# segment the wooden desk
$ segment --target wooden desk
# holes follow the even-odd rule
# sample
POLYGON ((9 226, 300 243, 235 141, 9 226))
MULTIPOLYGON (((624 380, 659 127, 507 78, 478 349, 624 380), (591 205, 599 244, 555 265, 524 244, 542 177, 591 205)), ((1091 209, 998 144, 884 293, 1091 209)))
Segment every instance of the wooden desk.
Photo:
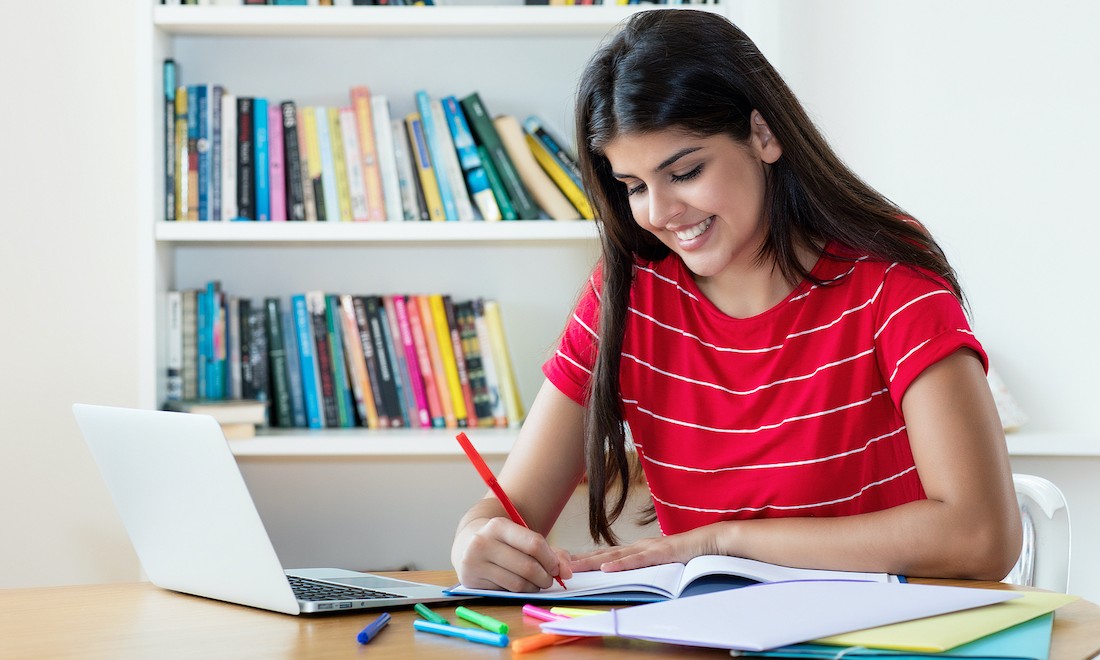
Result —
MULTIPOLYGON (((417 616, 409 609, 396 610, 388 627, 369 646, 359 646, 355 635, 378 613, 357 613, 302 617, 288 616, 165 591, 147 583, 0 590, 0 658, 107 658, 118 660, 133 658, 342 658, 361 657, 380 658, 490 658, 511 656, 511 651, 413 631, 411 621, 417 616)), ((1082 660, 1100 653, 1100 606, 1080 600, 1056 611, 1051 660, 1082 660)), ((611 658, 627 653, 656 657, 729 658, 728 652, 597 637, 539 651, 531 658, 611 658)), ((518 605, 481 601, 476 608, 510 624, 512 639, 538 632, 537 623, 523 617, 518 605)), ((403 573, 405 578, 442 585, 454 584, 453 571, 403 573)), ((1008 588, 998 583, 924 580, 920 582, 1008 588)), ((453 619, 454 604, 434 608, 448 619, 453 619)))

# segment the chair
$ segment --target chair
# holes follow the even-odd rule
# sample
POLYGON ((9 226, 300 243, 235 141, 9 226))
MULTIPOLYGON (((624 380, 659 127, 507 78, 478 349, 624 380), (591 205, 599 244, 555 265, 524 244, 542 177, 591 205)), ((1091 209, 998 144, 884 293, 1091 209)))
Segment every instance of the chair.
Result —
POLYGON ((1068 506, 1062 491, 1049 480, 1034 475, 1014 474, 1013 479, 1023 525, 1023 541, 1021 554, 1017 563, 1003 582, 1014 584, 1037 587, 1065 594, 1068 590, 1071 547, 1071 532, 1068 506))

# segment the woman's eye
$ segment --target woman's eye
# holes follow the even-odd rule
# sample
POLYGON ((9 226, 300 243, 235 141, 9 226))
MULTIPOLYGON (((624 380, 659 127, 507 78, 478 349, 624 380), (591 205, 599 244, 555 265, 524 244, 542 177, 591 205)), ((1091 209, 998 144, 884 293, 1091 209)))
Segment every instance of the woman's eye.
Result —
POLYGON ((703 168, 702 164, 701 164, 685 174, 681 175, 672 174, 671 179, 674 183, 678 183, 690 180, 694 178, 700 174, 703 168))
POLYGON ((628 196, 636 194, 644 191, 646 187, 644 183, 633 185, 626 184, 628 196))

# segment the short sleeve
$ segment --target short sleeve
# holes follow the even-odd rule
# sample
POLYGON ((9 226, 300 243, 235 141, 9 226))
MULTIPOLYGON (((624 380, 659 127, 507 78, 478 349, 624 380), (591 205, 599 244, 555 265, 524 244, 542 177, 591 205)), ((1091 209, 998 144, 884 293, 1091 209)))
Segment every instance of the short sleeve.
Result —
POLYGON ((962 305, 945 281, 929 273, 901 265, 894 265, 885 274, 876 312, 875 346, 881 372, 886 380, 894 404, 900 411, 902 398, 910 385, 925 369, 962 348, 972 349, 979 357, 984 369, 988 370, 988 357, 972 331, 962 305))
POLYGON ((580 405, 586 405, 589 386, 597 351, 600 271, 597 265, 581 293, 570 317, 565 326, 554 354, 544 363, 542 369, 545 376, 557 389, 580 405))

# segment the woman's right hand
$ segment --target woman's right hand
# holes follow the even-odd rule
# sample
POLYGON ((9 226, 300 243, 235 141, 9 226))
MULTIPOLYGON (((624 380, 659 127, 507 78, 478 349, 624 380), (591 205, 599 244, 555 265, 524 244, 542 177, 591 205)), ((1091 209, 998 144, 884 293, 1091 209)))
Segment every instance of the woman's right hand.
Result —
POLYGON ((553 548, 542 535, 515 523, 503 516, 473 518, 459 530, 452 548, 452 561, 461 583, 470 588, 504 590, 514 592, 535 592, 553 585, 555 577, 572 578, 569 553, 562 549, 553 548))

